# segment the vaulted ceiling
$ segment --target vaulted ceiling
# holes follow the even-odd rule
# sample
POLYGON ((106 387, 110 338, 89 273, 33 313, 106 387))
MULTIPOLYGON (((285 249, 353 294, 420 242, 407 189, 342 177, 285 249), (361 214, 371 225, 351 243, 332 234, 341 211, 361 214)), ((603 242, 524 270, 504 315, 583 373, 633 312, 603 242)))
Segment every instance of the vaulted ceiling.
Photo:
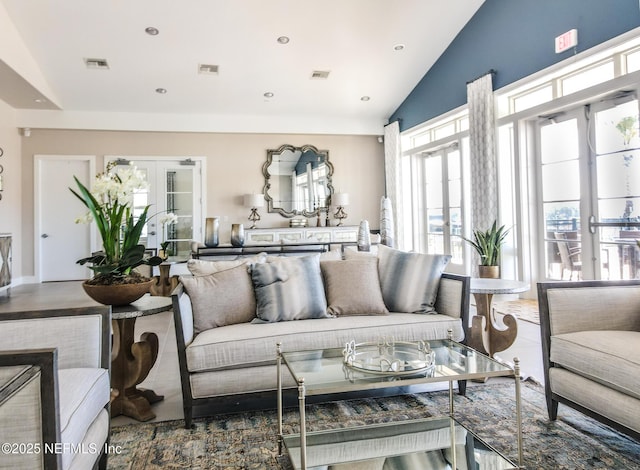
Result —
POLYGON ((147 128, 189 130, 287 131, 328 132, 340 128, 349 133, 380 133, 383 125, 485 0, 186 0, 179 2, 175 0, 0 0, 0 98, 16 109, 20 126, 67 127, 122 128, 147 128), (147 33, 147 28, 156 28, 157 35, 147 33))

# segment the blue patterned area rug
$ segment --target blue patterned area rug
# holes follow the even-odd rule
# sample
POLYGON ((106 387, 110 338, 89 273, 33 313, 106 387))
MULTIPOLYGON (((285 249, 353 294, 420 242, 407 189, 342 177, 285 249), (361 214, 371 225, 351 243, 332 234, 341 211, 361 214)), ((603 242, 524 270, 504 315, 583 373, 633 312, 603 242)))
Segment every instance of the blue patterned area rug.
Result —
MULTIPOLYGON (((195 429, 185 430, 182 420, 114 427, 112 431, 111 444, 119 447, 120 453, 109 455, 108 470, 129 469, 133 470, 170 469, 265 469, 288 470, 292 468, 287 457, 277 455, 277 417, 275 411, 258 411, 195 419, 195 429)), ((550 422, 547 418, 543 387, 532 383, 523 383, 522 395, 524 463, 527 469, 640 469, 640 443, 560 404, 558 421, 550 422)), ((448 392, 431 392, 392 397, 357 399, 307 406, 307 421, 309 430, 331 429, 337 426, 350 426, 442 415, 448 411, 448 392)), ((488 384, 468 387, 466 397, 455 395, 456 418, 513 461, 517 461, 514 383, 490 379, 488 384)), ((298 409, 286 409, 285 414, 285 433, 297 432, 298 409)))

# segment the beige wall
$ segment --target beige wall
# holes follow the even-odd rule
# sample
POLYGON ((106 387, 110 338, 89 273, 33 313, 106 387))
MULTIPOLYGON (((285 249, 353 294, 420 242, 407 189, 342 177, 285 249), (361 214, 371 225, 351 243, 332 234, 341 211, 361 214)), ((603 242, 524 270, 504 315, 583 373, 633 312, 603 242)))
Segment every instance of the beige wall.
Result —
POLYGON ((21 265, 21 252, 23 248, 22 237, 23 239, 21 207, 21 187, 22 177, 20 161, 20 138, 15 123, 15 110, 0 100, 0 146, 3 150, 3 155, 0 159, 0 164, 3 168, 2 179, 3 191, 1 192, 2 198, 0 202, 0 233, 12 233, 13 257, 13 265, 12 274, 15 281, 22 276, 21 265))
MULTIPOLYGON (((53 130, 32 129, 31 137, 22 137, 22 166, 23 182, 21 195, 23 204, 22 211, 24 247, 21 265, 25 276, 34 275, 33 222, 34 218, 33 185, 33 156, 39 154, 74 155, 97 155, 97 168, 103 168, 103 155, 177 157, 206 156, 206 216, 220 216, 224 218, 221 228, 221 242, 227 241, 231 223, 247 223, 248 211, 242 205, 242 194, 262 191, 263 184, 262 167, 267 151, 285 144, 299 145, 310 144, 329 152, 330 161, 334 164, 334 189, 350 193, 350 206, 346 209, 349 216, 345 223, 349 225, 357 225, 361 219, 367 219, 372 229, 379 228, 379 201, 384 192, 384 151, 376 136, 252 134, 177 133, 53 130)), ((260 227, 288 226, 288 220, 277 214, 266 214, 266 208, 261 211, 260 227)), ((315 218, 309 223, 315 225, 315 218)))

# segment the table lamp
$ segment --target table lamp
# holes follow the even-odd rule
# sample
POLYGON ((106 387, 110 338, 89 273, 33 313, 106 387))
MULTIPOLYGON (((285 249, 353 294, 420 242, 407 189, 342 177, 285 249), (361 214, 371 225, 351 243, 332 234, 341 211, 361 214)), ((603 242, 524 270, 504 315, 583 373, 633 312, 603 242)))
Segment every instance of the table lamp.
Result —
POLYGON ((256 228, 256 222, 261 219, 257 209, 264 206, 264 196, 261 194, 245 194, 244 197, 244 206, 251 209, 250 216, 249 214, 248 220, 252 221, 252 225, 250 229, 256 228))
POLYGON ((338 223, 337 226, 341 226, 343 224, 343 220, 347 217, 347 213, 344 211, 344 207, 349 204, 349 193, 333 193, 331 203, 337 208, 335 215, 334 213, 334 218, 338 219, 338 223))

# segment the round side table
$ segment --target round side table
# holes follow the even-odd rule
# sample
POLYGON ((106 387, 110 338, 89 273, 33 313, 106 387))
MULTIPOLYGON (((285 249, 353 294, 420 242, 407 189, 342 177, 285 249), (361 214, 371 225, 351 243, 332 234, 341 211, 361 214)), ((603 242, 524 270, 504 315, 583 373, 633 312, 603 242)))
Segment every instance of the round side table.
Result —
POLYGON ((150 315, 172 310, 172 298, 153 296, 146 294, 142 298, 127 306, 117 306, 112 308, 112 325, 113 333, 111 387, 114 391, 111 406, 111 416, 125 415, 140 421, 147 421, 156 417, 151 410, 150 404, 163 400, 164 396, 157 395, 153 390, 139 389, 136 386, 144 380, 155 363, 158 353, 158 336, 150 331, 142 334, 138 342, 134 341, 135 322, 138 317, 150 315))
POLYGON ((529 290, 529 284, 519 281, 488 278, 471 278, 470 292, 475 296, 477 315, 473 317, 468 345, 473 348, 492 357, 497 352, 503 351, 512 345, 517 335, 517 320, 512 314, 506 314, 503 319, 506 329, 498 328, 491 313, 491 302, 494 294, 512 294, 524 292, 529 290))

